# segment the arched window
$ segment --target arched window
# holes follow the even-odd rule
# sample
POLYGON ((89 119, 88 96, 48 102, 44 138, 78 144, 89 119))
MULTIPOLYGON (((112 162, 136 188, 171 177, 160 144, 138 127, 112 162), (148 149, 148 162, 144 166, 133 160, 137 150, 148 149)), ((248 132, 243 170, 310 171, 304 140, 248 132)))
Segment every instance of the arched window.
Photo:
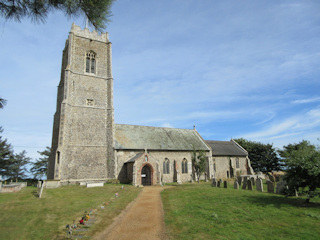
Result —
POLYGON ((239 168, 240 167, 239 162, 239 158, 236 158, 236 168, 239 168))
POLYGON ((166 158, 163 163, 163 173, 165 174, 169 174, 170 173, 169 166, 170 168, 170 163, 169 159, 166 158))
POLYGON ((183 159, 182 162, 182 173, 188 173, 188 163, 186 159, 183 159))
POLYGON ((86 53, 86 71, 87 73, 91 73, 95 74, 96 63, 95 60, 95 53, 92 51, 86 53))

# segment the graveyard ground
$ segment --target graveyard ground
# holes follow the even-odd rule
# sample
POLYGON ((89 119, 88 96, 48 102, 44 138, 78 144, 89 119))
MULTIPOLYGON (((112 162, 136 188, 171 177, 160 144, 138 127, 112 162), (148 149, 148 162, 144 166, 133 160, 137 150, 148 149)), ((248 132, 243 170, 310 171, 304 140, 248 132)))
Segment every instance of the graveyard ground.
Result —
POLYGON ((4 193, 0 195, 0 207, 1 211, 0 224, 0 239, 65 239, 65 228, 66 224, 71 224, 75 219, 79 219, 85 211, 101 206, 103 202, 111 202, 104 209, 98 211, 101 221, 97 221, 90 229, 88 234, 92 234, 103 229, 111 223, 114 217, 120 213, 126 206, 130 202, 138 195, 140 189, 126 184, 122 191, 120 184, 108 184, 101 188, 88 188, 77 186, 67 186, 56 189, 45 189, 44 194, 44 198, 39 199, 35 196, 36 188, 32 187, 28 187, 17 193, 4 193), (116 198, 114 196, 117 191, 120 197, 116 198))
POLYGON ((304 200, 299 198, 283 196, 269 193, 245 190, 235 190, 230 183, 228 189, 211 187, 209 183, 201 183, 199 184, 187 184, 165 189, 162 193, 162 199, 164 208, 167 233, 172 239, 177 239, 181 240, 188 239, 264 239, 319 239, 320 233, 320 198, 312 199, 312 203, 306 206, 304 200))

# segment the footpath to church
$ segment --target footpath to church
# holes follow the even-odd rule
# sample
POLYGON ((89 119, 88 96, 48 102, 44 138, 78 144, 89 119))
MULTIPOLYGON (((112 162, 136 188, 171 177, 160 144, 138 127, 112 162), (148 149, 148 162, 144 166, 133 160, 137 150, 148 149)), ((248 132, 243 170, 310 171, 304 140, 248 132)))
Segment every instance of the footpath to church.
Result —
POLYGON ((150 187, 144 187, 142 191, 134 202, 131 203, 115 220, 107 229, 100 233, 96 235, 94 239, 101 240, 113 240, 152 239, 156 240, 165 239, 164 226, 164 217, 162 203, 160 193, 163 189, 163 187, 157 186, 150 187))

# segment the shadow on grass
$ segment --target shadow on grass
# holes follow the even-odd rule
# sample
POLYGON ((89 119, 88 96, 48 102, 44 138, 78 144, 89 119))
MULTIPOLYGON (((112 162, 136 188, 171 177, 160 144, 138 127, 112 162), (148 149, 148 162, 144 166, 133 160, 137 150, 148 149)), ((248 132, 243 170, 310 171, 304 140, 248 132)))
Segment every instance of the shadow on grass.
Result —
POLYGON ((247 197, 248 201, 259 206, 265 206, 272 205, 275 207, 280 209, 280 208, 284 206, 289 205, 297 207, 314 208, 319 209, 320 207, 320 203, 310 202, 311 203, 306 203, 305 199, 301 199, 288 197, 279 196, 274 194, 267 195, 269 194, 262 194, 264 195, 248 196, 247 197))

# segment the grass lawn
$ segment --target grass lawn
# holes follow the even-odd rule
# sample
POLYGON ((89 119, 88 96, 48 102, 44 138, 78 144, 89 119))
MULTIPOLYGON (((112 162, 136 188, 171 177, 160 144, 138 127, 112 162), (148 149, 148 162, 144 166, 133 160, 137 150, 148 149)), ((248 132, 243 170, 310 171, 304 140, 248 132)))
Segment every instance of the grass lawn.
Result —
POLYGON ((36 188, 32 187, 28 187, 17 193, 4 193, 0 194, 0 207, 1 211, 0 230, 0 239, 60 239, 65 237, 64 231, 66 224, 72 223, 74 219, 79 219, 85 211, 99 207, 104 202, 108 202, 113 198, 110 204, 103 210, 98 210, 97 222, 90 228, 89 235, 104 228, 111 223, 113 218, 121 212, 126 206, 130 202, 136 197, 140 189, 127 185, 122 191, 121 185, 115 184, 106 184, 103 188, 99 187, 95 188, 89 188, 77 186, 67 186, 55 189, 44 189, 44 198, 39 199, 34 195, 36 188), (115 199, 113 195, 118 191, 119 197, 115 199))
POLYGON ((293 197, 287 198, 281 195, 262 193, 256 191, 242 190, 234 190, 230 184, 228 189, 211 187, 207 182, 198 184, 189 184, 171 187, 162 192, 162 197, 165 214, 165 221, 168 233, 171 239, 261 239, 320 239, 320 198, 314 199, 312 203, 308 206, 305 205, 304 200, 293 197))

